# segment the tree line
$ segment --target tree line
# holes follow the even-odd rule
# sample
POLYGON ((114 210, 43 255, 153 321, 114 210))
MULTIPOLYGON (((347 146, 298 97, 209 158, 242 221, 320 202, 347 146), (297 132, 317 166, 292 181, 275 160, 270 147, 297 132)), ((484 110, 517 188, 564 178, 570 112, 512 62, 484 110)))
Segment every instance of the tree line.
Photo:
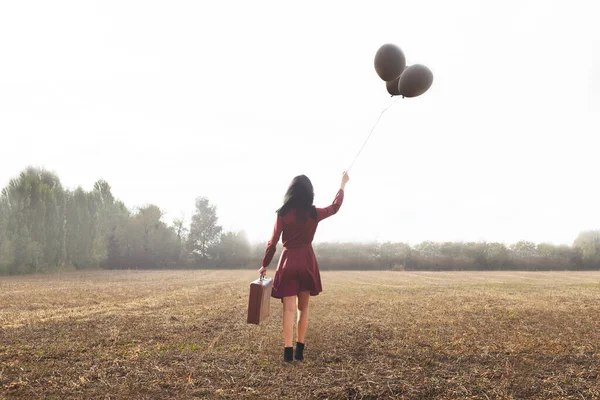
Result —
POLYGON ((131 210, 121 201, 115 198, 108 183, 103 180, 96 181, 91 192, 79 187, 74 190, 65 189, 56 174, 42 169, 30 167, 10 181, 0 194, 0 273, 16 274, 42 272, 68 268, 79 269, 107 268, 112 269, 151 269, 192 267, 243 267, 250 257, 251 247, 243 232, 224 232, 219 225, 215 207, 204 197, 197 198, 195 204, 196 208, 189 224, 178 218, 170 224, 164 223, 163 214, 158 206, 151 204, 131 210))
MULTIPOLYGON (((218 222, 217 207, 204 197, 198 197, 195 202, 195 210, 189 222, 178 219, 167 225, 159 206, 151 204, 131 210, 113 195, 110 185, 104 180, 97 181, 89 192, 79 187, 73 190, 65 189, 56 174, 43 169, 29 167, 9 182, 0 194, 0 274, 16 274, 46 272, 67 269, 162 269, 185 268, 258 268, 267 243, 251 244, 243 232, 225 232, 218 222)), ((321 269, 388 270, 575 270, 600 268, 600 231, 581 232, 572 245, 556 245, 523 241, 509 245, 484 242, 425 242, 415 245, 400 243, 318 243, 314 245, 321 269)), ((276 265, 277 254, 271 267, 276 265)))

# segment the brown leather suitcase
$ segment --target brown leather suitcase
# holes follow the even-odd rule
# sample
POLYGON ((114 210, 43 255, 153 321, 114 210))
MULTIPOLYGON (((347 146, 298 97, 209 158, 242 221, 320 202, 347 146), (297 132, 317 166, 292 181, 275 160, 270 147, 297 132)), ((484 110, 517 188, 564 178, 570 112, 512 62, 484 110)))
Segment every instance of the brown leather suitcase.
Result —
POLYGON ((271 278, 264 278, 262 277, 250 283, 250 291, 248 307, 248 315, 247 322, 251 324, 259 324, 268 318, 270 310, 270 300, 273 282, 271 278))

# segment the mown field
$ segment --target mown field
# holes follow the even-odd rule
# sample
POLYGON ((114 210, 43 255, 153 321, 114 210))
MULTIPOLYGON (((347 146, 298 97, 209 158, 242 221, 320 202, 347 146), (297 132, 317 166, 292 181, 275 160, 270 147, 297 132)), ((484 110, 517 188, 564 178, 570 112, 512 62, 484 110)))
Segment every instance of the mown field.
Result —
POLYGON ((422 399, 437 398, 508 399, 600 399, 600 272, 323 272, 324 293, 312 299, 305 363, 282 363, 281 304, 273 298, 271 319, 263 326, 247 325, 246 318, 249 283, 256 275, 251 271, 199 271, 119 272, 102 271, 56 275, 0 278, 0 398, 112 399, 203 398, 359 399, 390 398, 422 399))

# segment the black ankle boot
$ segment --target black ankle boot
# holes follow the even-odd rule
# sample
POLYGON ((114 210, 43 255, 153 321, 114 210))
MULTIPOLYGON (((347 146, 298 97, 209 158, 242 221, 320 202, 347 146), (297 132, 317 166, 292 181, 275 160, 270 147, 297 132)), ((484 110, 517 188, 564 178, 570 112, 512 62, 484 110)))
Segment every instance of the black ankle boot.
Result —
POLYGON ((298 342, 297 341, 296 346, 295 359, 299 361, 303 361, 304 357, 303 355, 304 347, 304 343, 298 342))
POLYGON ((285 347, 284 350, 284 361, 287 362, 292 362, 293 360, 293 347, 285 347))

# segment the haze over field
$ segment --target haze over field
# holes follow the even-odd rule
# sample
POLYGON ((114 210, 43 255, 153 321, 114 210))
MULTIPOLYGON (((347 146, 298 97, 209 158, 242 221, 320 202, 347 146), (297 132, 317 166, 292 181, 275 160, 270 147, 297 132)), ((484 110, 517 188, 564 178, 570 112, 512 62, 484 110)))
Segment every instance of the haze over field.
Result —
POLYGON ((432 89, 420 98, 400 100, 387 112, 351 173, 346 202, 338 219, 319 228, 318 241, 386 240, 416 243, 423 240, 481 240, 511 242, 522 240, 571 244, 580 231, 598 228, 597 135, 600 130, 600 33, 593 1, 538 1, 484 3, 476 1, 446 2, 305 2, 296 7, 273 1, 192 2, 116 1, 4 2, 0 7, 0 126, 2 141, 0 160, 0 187, 29 164, 55 171, 68 189, 80 185, 89 190, 99 177, 110 183, 114 194, 130 207, 153 203, 164 209, 168 221, 193 212, 195 197, 205 196, 218 206, 220 221, 226 230, 245 230, 252 241, 265 242, 271 232, 274 215, 289 181, 296 174, 305 173, 314 181, 317 205, 325 205, 332 200, 341 171, 347 167, 382 108, 391 101, 373 68, 373 54, 382 43, 395 42, 406 52, 408 64, 425 63, 436 75, 432 89))

